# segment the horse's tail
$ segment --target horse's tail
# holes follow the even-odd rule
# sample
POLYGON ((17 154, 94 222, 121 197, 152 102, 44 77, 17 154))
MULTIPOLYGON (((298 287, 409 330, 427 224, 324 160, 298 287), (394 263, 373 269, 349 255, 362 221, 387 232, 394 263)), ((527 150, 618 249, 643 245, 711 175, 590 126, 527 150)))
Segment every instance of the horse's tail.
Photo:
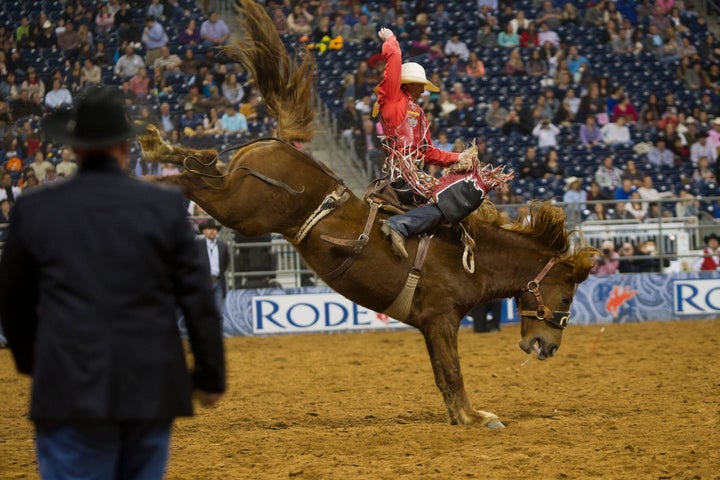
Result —
POLYGON ((240 6, 236 7, 241 16, 240 21, 243 31, 242 38, 234 44, 224 48, 225 54, 244 65, 252 76, 270 115, 277 119, 278 127, 277 137, 287 141, 307 142, 311 140, 314 134, 312 125, 315 115, 313 105, 315 98, 314 86, 316 62, 313 55, 306 50, 298 51, 296 59, 290 56, 279 36, 273 22, 263 6, 254 0, 240 0, 240 6))

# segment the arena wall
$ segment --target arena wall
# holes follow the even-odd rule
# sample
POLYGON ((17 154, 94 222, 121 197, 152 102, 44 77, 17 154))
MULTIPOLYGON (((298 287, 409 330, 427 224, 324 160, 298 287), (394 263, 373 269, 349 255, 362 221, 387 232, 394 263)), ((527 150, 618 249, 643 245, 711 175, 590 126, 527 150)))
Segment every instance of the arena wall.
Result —
MULTIPOLYGON (((571 310, 571 324, 599 324, 720 318, 720 272, 701 272, 703 273, 642 274, 591 276, 579 286, 571 310)), ((410 328, 396 320, 353 303, 327 287, 284 288, 231 290, 226 298, 224 316, 225 336, 252 335, 267 335, 289 333, 345 332, 410 328)), ((508 299, 503 303, 501 322, 507 324, 519 321, 513 299, 508 299)), ((472 326, 472 318, 465 317, 463 325, 472 326)), ((0 342, 5 340, 0 333, 0 342)))

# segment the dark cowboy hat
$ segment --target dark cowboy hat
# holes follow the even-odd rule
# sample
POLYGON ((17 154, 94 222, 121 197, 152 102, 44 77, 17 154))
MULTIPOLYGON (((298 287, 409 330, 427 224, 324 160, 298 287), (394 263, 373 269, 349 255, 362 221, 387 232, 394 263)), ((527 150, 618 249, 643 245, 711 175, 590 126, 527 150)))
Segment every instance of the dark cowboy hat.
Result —
POLYGON ((218 230, 218 231, 222 229, 222 226, 213 219, 209 219, 200 225, 200 231, 202 232, 207 229, 214 229, 218 230))
POLYGON ((97 86, 89 89, 74 108, 51 113, 41 121, 41 128, 45 136, 53 142, 81 148, 97 148, 117 144, 134 136, 145 129, 141 126, 131 123, 127 116, 122 97, 116 88, 97 86))
POLYGON ((720 242, 720 236, 713 232, 713 233, 704 237, 704 241, 706 244, 710 241, 708 240, 714 239, 719 242, 720 242))

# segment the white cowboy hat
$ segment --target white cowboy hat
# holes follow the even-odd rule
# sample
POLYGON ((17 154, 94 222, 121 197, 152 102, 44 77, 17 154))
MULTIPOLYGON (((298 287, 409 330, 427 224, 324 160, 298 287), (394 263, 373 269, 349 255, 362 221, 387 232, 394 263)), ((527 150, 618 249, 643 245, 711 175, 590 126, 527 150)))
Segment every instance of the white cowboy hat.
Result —
POLYGON ((419 64, 415 62, 410 62, 402 64, 401 77, 401 83, 404 84, 412 83, 419 84, 424 84, 426 89, 434 92, 438 92, 441 90, 429 81, 426 77, 425 69, 419 64))
POLYGON ((582 180, 581 178, 574 176, 572 176, 565 179, 565 186, 566 190, 568 188, 574 183, 582 180))
POLYGON ((720 117, 717 117, 713 119, 712 122, 713 125, 720 125, 720 117))

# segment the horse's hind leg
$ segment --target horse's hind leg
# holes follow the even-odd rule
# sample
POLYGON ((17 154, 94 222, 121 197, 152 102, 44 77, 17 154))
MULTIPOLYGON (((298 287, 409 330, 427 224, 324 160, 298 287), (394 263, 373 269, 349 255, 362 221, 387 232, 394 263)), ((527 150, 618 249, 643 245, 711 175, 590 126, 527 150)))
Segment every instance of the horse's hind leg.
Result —
POLYGON ((138 137, 145 159, 150 162, 161 162, 184 165, 187 158, 193 158, 192 166, 200 165, 205 169, 207 174, 220 174, 216 167, 217 151, 212 149, 204 150, 192 149, 171 144, 167 141, 163 139, 158 129, 154 125, 149 125, 146 132, 138 137))
POLYGON ((434 373, 436 384, 442 393, 448 412, 450 424, 467 424, 480 423, 490 428, 504 428, 496 415, 489 412, 474 410, 471 405, 464 387, 457 349, 457 327, 448 321, 440 321, 422 329, 434 373))

